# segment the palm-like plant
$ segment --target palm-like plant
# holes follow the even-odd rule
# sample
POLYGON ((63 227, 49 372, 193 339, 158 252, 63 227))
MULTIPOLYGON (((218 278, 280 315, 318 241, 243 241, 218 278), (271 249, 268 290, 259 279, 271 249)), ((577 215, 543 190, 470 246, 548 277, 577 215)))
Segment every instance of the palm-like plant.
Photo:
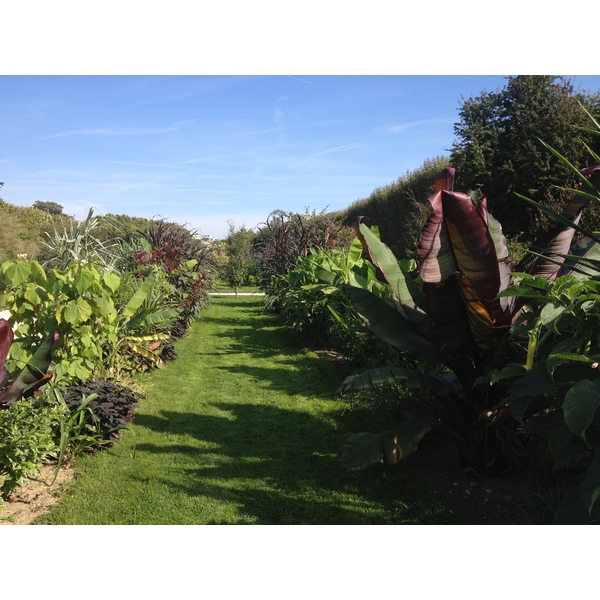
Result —
MULTIPOLYGON (((341 393, 385 382, 396 382, 422 392, 429 392, 442 399, 454 415, 449 429, 457 441, 464 462, 481 470, 506 467, 504 447, 510 411, 499 402, 506 393, 506 384, 482 384, 477 381, 481 375, 521 349, 507 344, 506 334, 524 306, 519 296, 498 297, 513 282, 506 241, 500 225, 488 211, 487 201, 479 188, 466 193, 453 191, 454 169, 449 167, 439 174, 434 183, 434 192, 428 200, 433 210, 422 231, 418 248, 419 278, 411 277, 388 248, 362 222, 356 227, 365 251, 392 290, 393 307, 367 290, 347 285, 346 290, 354 306, 374 333, 408 356, 430 363, 437 363, 438 368, 425 372, 404 368, 389 368, 360 372, 346 379, 337 391, 341 393)), ((347 469, 359 469, 378 462, 393 464, 414 450, 419 440, 438 423, 433 419, 416 419, 408 415, 405 423, 381 434, 359 434, 350 437, 342 449, 341 457, 347 469)), ((562 214, 561 222, 536 245, 538 252, 528 254, 514 269, 551 280, 556 277, 568 251, 582 211, 590 200, 589 196, 576 193, 562 214)))

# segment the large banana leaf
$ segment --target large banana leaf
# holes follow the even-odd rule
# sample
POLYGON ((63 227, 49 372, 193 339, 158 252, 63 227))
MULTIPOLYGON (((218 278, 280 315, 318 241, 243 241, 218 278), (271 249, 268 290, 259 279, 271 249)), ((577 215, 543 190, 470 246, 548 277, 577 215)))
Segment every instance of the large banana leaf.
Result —
POLYGON ((427 302, 421 288, 402 268, 392 251, 374 235, 366 225, 361 223, 359 229, 367 246, 371 261, 374 265, 380 269, 391 288, 395 298, 400 304, 400 310, 410 322, 418 326, 427 321, 427 302))
POLYGON ((586 279, 592 276, 600 274, 600 245, 587 235, 571 247, 569 254, 564 256, 564 262, 560 274, 564 275, 571 274, 579 279, 586 279))
POLYGON ((127 304, 122 310, 121 315, 124 318, 128 318, 134 316, 141 306, 151 291, 154 284, 154 277, 149 275, 141 284, 127 304))
POLYGON ((467 194, 456 192, 441 191, 444 220, 457 270, 468 279, 478 297, 486 308, 493 322, 501 316, 500 302, 496 297, 500 289, 500 277, 496 247, 488 226, 487 211, 487 205, 483 198, 476 202, 467 194))
POLYGON ((443 355, 458 353, 472 354, 474 350, 473 341, 467 320, 465 307, 462 299, 456 274, 454 274, 445 281, 435 284, 424 284, 424 292, 427 298, 434 323, 429 337, 443 355))
POLYGON ((340 450, 339 459, 345 469, 349 471, 363 470, 374 464, 384 464, 388 466, 392 466, 415 451, 421 439, 439 423, 436 419, 428 418, 418 418, 406 413, 406 421, 399 425, 382 433, 370 433, 366 432, 350 435, 340 450))
POLYGON ((451 394, 463 394, 464 391, 458 380, 453 374, 423 373, 417 370, 399 367, 382 367, 384 368, 370 369, 355 373, 347 377, 341 385, 335 391, 336 395, 369 388, 386 383, 397 383, 409 389, 415 389, 423 393, 432 393, 437 396, 441 397, 451 394))
POLYGON ((457 268, 444 223, 442 200, 442 191, 440 190, 428 198, 433 211, 422 229, 418 247, 419 269, 420 275, 425 283, 436 284, 445 281, 455 273, 457 268))
POLYGON ((381 339, 401 352, 418 359, 428 361, 436 361, 441 360, 441 356, 433 343, 418 332, 416 328, 406 319, 382 300, 369 291, 364 289, 346 285, 344 287, 354 307, 359 314, 367 323, 370 330, 381 339))

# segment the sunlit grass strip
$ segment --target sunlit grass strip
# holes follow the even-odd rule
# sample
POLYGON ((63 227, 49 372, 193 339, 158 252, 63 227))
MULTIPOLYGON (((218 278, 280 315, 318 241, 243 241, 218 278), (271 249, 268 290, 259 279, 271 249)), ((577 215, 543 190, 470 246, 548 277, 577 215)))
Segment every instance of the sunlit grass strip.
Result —
POLYGON ((112 448, 78 462, 79 477, 44 522, 59 524, 404 524, 452 522, 453 516, 419 490, 418 484, 406 475, 387 477, 377 470, 355 476, 345 475, 336 462, 336 454, 345 434, 361 426, 344 403, 331 398, 339 377, 332 367, 306 348, 273 315, 264 315, 256 298, 219 298, 176 346, 179 358, 162 369, 146 375, 148 400, 144 400, 120 442, 112 448))

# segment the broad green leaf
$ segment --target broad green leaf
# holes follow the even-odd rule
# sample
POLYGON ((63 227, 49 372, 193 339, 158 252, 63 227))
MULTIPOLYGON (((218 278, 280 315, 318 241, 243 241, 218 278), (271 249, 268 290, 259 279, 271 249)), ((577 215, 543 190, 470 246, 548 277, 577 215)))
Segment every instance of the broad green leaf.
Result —
POLYGON ((34 306, 37 306, 41 304, 41 300, 40 293, 44 291, 42 287, 35 283, 28 283, 24 288, 23 293, 23 297, 34 306))
POLYGON ((119 276, 114 273, 108 272, 103 273, 103 280, 105 284, 113 293, 117 291, 120 286, 121 280, 119 276))
POLYGON ((541 324, 547 327, 560 317, 567 309, 566 307, 554 304, 555 303, 547 303, 542 309, 540 315, 541 324))
POLYGON ((142 283, 122 311, 122 317, 127 318, 133 316, 138 310, 150 292, 153 286, 154 280, 153 276, 148 276, 142 283))
POLYGON ((81 266, 74 275, 74 286, 78 293, 82 295, 89 290, 94 283, 95 278, 93 272, 88 268, 81 266))
POLYGON ((340 450, 340 462, 347 471, 356 471, 365 469, 373 465, 382 463, 388 466, 392 466, 415 451, 422 438, 438 424, 437 420, 429 418, 421 419, 407 414, 407 420, 400 425, 382 433, 377 434, 369 433, 360 433, 349 436, 340 450))
POLYGON ((64 320, 74 326, 76 326, 87 321, 92 313, 92 308, 87 301, 80 297, 76 300, 72 300, 67 303, 62 314, 64 320))
POLYGON ((33 277, 34 281, 39 282, 46 282, 47 278, 46 274, 42 266, 36 261, 30 261, 31 269, 31 274, 33 277))
POLYGON ((587 379, 578 382, 566 393, 563 405, 564 418, 570 430, 576 435, 585 440, 585 432, 592 422, 596 412, 600 406, 600 378, 593 381, 587 379))
POLYGON ((346 285, 344 288, 348 294, 353 305, 357 312, 366 320, 371 331, 387 343, 395 347, 401 352, 422 360, 435 361, 441 358, 437 349, 433 343, 419 333, 413 325, 383 301, 367 290, 346 285))
POLYGON ((347 260, 349 268, 351 268, 357 264, 359 264, 362 259, 362 254, 363 248, 360 240, 357 236, 353 241, 348 251, 348 255, 347 260))
POLYGON ((411 277, 404 272, 393 252, 373 234, 366 225, 361 224, 360 229, 367 243, 372 262, 380 268, 391 287, 397 300, 401 303, 408 319, 415 324, 419 324, 426 318, 427 302, 420 286, 413 281, 411 277))
POLYGON ((527 374, 513 382, 510 388, 508 399, 514 416, 518 421, 522 422, 524 413, 531 401, 544 394, 552 395, 560 389, 561 385, 554 382, 552 378, 548 373, 543 365, 541 365, 528 372, 527 374))
POLYGON ((31 273, 31 262, 26 261, 9 262, 5 272, 13 288, 18 287, 28 280, 31 273))
POLYGON ((492 385, 500 381, 524 376, 527 372, 522 364, 510 364, 499 370, 495 369, 480 377, 475 381, 475 385, 484 384, 488 384, 492 385))

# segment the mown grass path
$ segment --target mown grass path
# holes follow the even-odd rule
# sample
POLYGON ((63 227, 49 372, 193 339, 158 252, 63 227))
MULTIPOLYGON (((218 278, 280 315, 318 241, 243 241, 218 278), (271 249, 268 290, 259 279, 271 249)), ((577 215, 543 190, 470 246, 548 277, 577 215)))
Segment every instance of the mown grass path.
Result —
POLYGON ((263 314, 256 297, 218 298, 176 347, 179 357, 162 369, 143 376, 148 398, 142 401, 130 426, 117 445, 92 457, 77 460, 79 475, 59 503, 41 522, 60 524, 363 524, 442 523, 452 521, 451 515, 420 490, 409 474, 385 475, 380 469, 352 476, 341 471, 335 457, 344 435, 360 426, 357 415, 343 402, 332 398, 332 391, 340 379, 334 368, 311 351, 273 315, 263 314))

